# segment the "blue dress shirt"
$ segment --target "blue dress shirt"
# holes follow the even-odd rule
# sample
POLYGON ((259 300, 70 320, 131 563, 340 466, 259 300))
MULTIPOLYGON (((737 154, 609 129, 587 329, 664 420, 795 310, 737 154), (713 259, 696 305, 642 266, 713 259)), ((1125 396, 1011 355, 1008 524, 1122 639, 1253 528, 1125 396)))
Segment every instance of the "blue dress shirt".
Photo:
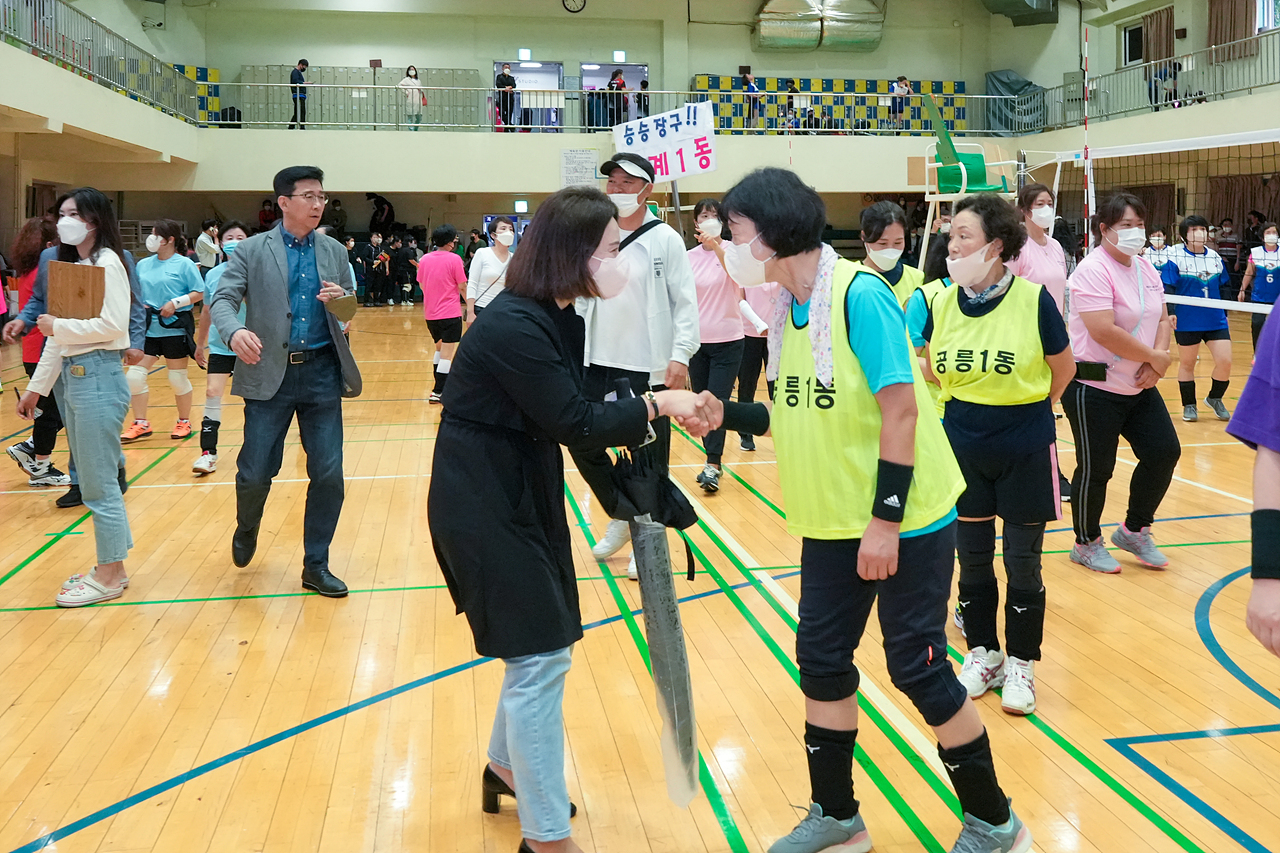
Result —
POLYGON ((314 230, 300 240, 285 230, 282 223, 279 227, 286 251, 289 276, 289 296, 292 316, 289 345, 290 352, 318 349, 331 344, 332 340, 327 321, 324 304, 317 299, 322 286, 316 262, 314 230))

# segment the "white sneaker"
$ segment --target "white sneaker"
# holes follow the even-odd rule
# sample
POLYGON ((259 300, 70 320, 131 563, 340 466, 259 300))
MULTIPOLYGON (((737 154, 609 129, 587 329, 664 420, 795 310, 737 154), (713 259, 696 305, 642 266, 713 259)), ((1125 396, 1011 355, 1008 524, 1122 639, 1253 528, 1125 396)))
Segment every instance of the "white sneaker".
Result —
POLYGON ((213 473, 216 469, 217 461, 217 454, 205 452, 193 465, 192 468, 193 472, 202 476, 213 473))
POLYGON ((1036 709, 1035 683, 1034 679, 1035 661, 1017 659, 1009 656, 1004 667, 1004 684, 1002 694, 1002 709, 1009 714, 1026 716, 1036 709))
POLYGON ((978 646, 969 651, 965 656, 958 678, 970 697, 976 699, 991 689, 1002 686, 1005 681, 1005 655, 1001 650, 989 651, 984 647, 978 646))
POLYGON ((638 569, 634 552, 634 550, 630 557, 627 572, 628 579, 632 581, 638 581, 638 569))
POLYGON ((615 554, 630 540, 629 522, 615 519, 609 522, 605 534, 601 539, 592 549, 592 555, 598 559, 605 559, 615 554))

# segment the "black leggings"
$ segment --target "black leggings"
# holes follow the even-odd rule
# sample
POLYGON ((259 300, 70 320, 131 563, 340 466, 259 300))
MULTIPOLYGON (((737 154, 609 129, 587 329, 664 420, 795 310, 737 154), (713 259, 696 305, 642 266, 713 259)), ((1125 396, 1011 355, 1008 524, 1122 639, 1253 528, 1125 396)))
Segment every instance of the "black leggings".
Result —
POLYGON ((1077 542, 1082 544, 1100 538, 1107 486, 1115 468, 1119 437, 1127 438, 1138 461, 1130 483, 1130 497, 1125 523, 1128 529, 1135 532, 1151 525, 1160 504, 1167 491, 1180 455, 1180 444, 1165 404, 1155 388, 1145 389, 1135 395, 1123 395, 1101 390, 1073 380, 1061 399, 1075 440, 1077 462, 1072 484, 1071 505, 1077 542))
MULTIPOLYGON (((720 400, 729 400, 735 379, 742 363, 743 340, 702 344, 689 363, 689 374, 693 390, 697 393, 707 389, 720 400)), ((723 427, 709 433, 704 439, 708 464, 719 465, 722 459, 726 431, 723 427)))
POLYGON ((1251 316, 1251 326, 1253 346, 1256 354, 1258 342, 1268 316, 1267 314, 1253 313, 1251 316))
MULTIPOLYGON (((767 337, 747 337, 743 339, 742 357, 738 373, 738 401, 744 403, 754 402, 759 378, 762 369, 767 363, 767 337)), ((768 397, 772 402, 774 395, 774 381, 767 380, 768 397)))
MULTIPOLYGON (((42 412, 41 416, 34 420, 32 438, 36 456, 46 456, 52 453, 55 446, 58 432, 63 429, 63 423, 55 397, 51 389, 49 395, 39 397, 38 405, 42 412)), ((28 378, 32 377, 37 367, 37 363, 23 362, 23 366, 28 378)))

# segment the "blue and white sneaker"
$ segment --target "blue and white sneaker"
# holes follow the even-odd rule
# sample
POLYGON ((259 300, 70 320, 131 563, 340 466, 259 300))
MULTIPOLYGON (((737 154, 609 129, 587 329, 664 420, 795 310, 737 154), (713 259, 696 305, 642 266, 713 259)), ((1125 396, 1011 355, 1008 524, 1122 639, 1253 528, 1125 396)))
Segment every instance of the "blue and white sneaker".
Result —
POLYGON ((832 853, 868 853, 872 848, 872 842, 860 813, 848 820, 842 821, 824 816, 820 804, 812 803, 806 816, 790 834, 777 840, 769 849, 767 853, 821 853, 826 850, 832 853))
POLYGON ((1031 832, 1010 808, 1010 820, 1003 825, 994 826, 967 813, 964 814, 964 825, 960 835, 951 849, 951 853, 1025 853, 1031 849, 1032 841, 1031 832))

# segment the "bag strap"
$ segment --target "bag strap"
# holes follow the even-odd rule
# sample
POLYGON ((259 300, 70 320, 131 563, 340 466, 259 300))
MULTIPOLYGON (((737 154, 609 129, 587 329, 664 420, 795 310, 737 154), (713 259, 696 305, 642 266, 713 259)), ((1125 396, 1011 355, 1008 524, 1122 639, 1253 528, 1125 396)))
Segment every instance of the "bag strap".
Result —
POLYGON ((619 246, 619 253, 638 239, 639 237, 662 224, 661 220, 654 219, 643 224, 622 241, 619 246))

